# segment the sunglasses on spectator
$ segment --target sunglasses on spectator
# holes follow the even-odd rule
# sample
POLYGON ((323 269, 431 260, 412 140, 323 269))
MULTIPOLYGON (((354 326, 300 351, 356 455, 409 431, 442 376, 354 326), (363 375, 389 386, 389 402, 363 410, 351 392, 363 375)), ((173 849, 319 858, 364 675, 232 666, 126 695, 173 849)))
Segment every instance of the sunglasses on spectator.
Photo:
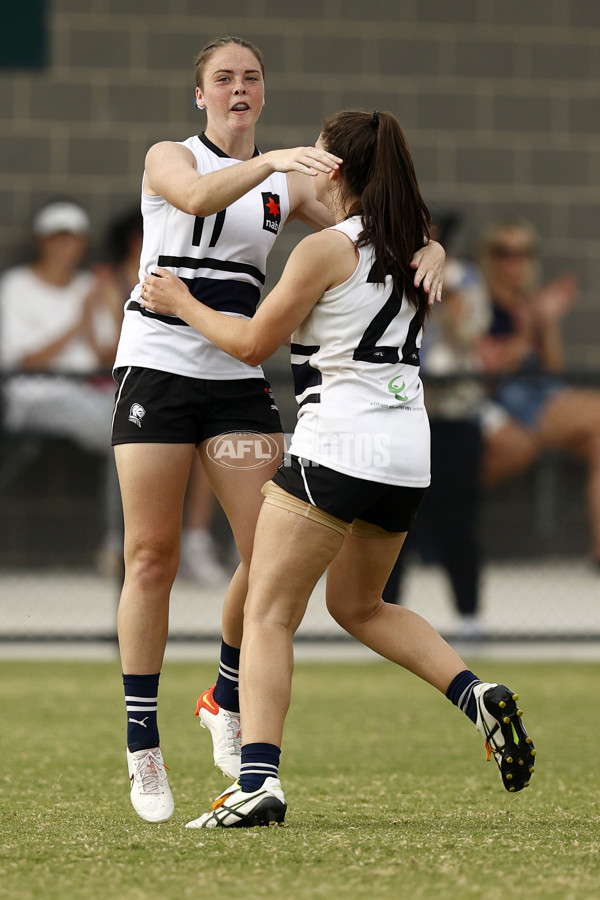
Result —
POLYGON ((533 247, 510 247, 505 245, 497 244, 491 246, 489 249, 490 255, 498 259, 527 259, 531 258, 535 255, 533 247))

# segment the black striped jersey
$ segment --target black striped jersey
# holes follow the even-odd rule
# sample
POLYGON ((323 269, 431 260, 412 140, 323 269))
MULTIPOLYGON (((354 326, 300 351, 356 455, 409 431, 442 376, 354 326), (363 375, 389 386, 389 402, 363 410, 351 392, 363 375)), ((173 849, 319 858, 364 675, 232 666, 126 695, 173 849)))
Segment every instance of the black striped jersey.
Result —
MULTIPOLYGON (((324 293, 309 315, 292 335, 291 358, 296 397, 299 404, 297 425, 291 442, 290 454, 317 462, 341 473, 387 484, 425 488, 430 482, 430 433, 419 372, 421 328, 416 311, 407 298, 394 291, 390 275, 381 284, 374 283, 374 253, 371 245, 358 248, 359 257, 355 271, 344 283, 324 293)), ((362 229, 361 216, 355 216, 332 227, 356 241, 362 229)))
MULTIPOLYGON (((225 353, 177 317, 156 314, 140 306, 141 284, 146 272, 152 272, 156 265, 168 268, 184 281, 196 298, 212 308, 231 315, 249 318, 255 313, 265 281, 266 260, 279 231, 290 213, 286 174, 274 173, 225 209, 207 217, 195 217, 174 207, 162 197, 142 193, 141 206, 144 223, 144 233, 140 264, 139 281, 126 304, 115 366, 140 366, 198 378, 224 380, 263 376, 262 368, 249 366, 225 353)), ((202 134, 180 142, 194 153, 199 174, 206 174, 238 164, 240 160, 230 158, 202 134)))

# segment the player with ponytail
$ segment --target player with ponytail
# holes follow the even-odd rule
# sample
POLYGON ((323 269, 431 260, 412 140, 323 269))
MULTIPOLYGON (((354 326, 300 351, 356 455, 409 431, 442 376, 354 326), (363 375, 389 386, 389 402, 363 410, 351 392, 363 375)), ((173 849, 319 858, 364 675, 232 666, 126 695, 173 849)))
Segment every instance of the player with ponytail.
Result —
MULTIPOLYGON (((389 113, 348 110, 327 119, 315 148, 343 159, 340 168, 314 176, 314 196, 330 213, 336 224, 301 241, 290 256, 280 280, 250 321, 222 314, 197 302, 184 284, 163 268, 145 278, 143 304, 159 314, 177 315, 227 353, 252 365, 263 361, 291 336, 291 359, 299 408, 298 420, 285 461, 262 489, 264 498, 255 533, 244 619, 240 675, 242 745, 240 778, 214 802, 212 810, 189 823, 188 827, 241 827, 282 822, 287 808, 278 773, 284 721, 290 701, 293 663, 292 639, 319 578, 327 571, 327 607, 337 622, 359 641, 435 686, 468 716, 485 739, 508 791, 526 787, 533 769, 533 745, 522 724, 514 693, 505 686, 480 681, 428 622, 410 610, 382 602, 381 594, 429 482, 429 427, 419 375, 419 350, 427 296, 412 283, 411 258, 428 234, 431 220, 418 186, 408 147, 398 121, 389 113)), ((356 718, 368 728, 368 709, 359 709, 356 718)))
POLYGON ((337 148, 330 151, 344 160, 344 184, 355 194, 360 196, 363 230, 357 242, 358 246, 373 245, 378 266, 378 280, 383 280, 383 273, 390 275, 397 291, 403 287, 408 300, 419 310, 421 323, 425 321, 428 305, 428 297, 413 284, 411 263, 415 253, 430 238, 431 216, 421 196, 408 144, 398 121, 391 113, 375 111, 371 114, 348 110, 325 120, 321 135, 323 145, 337 148))

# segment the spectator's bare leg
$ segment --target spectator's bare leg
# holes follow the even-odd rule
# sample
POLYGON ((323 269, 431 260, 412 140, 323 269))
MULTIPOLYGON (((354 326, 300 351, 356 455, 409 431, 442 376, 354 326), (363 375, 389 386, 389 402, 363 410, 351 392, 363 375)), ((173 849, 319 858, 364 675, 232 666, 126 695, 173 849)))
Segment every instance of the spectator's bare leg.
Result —
POLYGON ((532 466, 539 456, 539 443, 533 432, 514 421, 510 421, 493 431, 486 431, 484 438, 484 449, 482 463, 482 483, 485 488, 492 488, 510 478, 516 477, 532 466))
POLYGON ((600 561, 600 392, 594 390, 575 389, 562 391, 549 400, 540 421, 538 434, 543 445, 562 450, 584 461, 587 466, 587 486, 586 490, 591 532, 591 549, 594 559, 600 561))

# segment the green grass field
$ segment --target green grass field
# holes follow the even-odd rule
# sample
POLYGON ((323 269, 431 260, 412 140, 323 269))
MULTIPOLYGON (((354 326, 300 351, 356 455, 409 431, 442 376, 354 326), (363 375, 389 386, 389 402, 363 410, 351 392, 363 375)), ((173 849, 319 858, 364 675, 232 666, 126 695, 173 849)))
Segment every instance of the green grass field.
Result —
POLYGON ((503 680, 519 692, 525 723, 536 743, 537 761, 530 787, 514 796, 503 791, 494 762, 486 763, 482 742, 469 721, 433 689, 388 663, 297 664, 280 772, 289 808, 285 828, 186 832, 184 823, 202 812, 227 783, 211 765, 210 738, 192 715, 198 691, 211 683, 215 666, 169 663, 162 672, 160 716, 162 743, 177 808, 170 822, 152 826, 139 820, 129 804, 125 749, 125 719, 118 663, 0 662, 2 760, 0 896, 10 898, 128 898, 280 897, 285 898, 456 898, 574 900, 600 897, 600 711, 598 701, 600 666, 591 664, 530 664, 469 661, 476 672, 489 680, 503 680))

